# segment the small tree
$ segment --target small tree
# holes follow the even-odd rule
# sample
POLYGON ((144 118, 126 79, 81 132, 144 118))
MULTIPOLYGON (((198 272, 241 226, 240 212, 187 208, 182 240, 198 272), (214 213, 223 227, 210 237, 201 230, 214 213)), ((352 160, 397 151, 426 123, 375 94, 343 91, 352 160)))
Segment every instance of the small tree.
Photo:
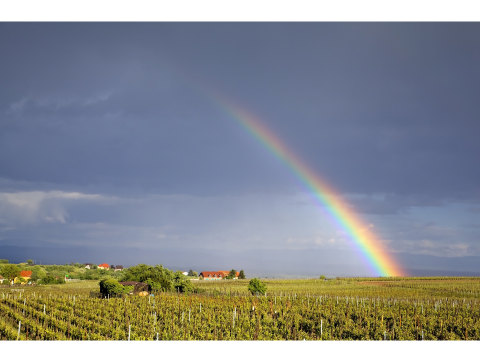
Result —
POLYGON ((30 264, 28 265, 33 264, 33 260, 29 259, 27 260, 27 264, 30 264))
POLYGON ((232 269, 226 277, 226 279, 234 279, 236 276, 236 270, 234 269, 232 269))
POLYGON ((11 264, 7 264, 1 268, 1 275, 8 280, 9 283, 13 283, 11 282, 20 274, 20 270, 17 265, 11 264))
POLYGON ((194 277, 198 277, 198 273, 195 271, 193 271, 193 275, 194 277))
POLYGON ((188 273, 188 276, 194 276, 194 274, 192 273, 194 273, 192 269, 190 269, 188 273))
POLYGON ((0 264, 7 264, 10 262, 6 259, 0 259, 0 264))
POLYGON ((253 295, 257 293, 262 294, 262 295, 265 294, 267 289, 265 284, 258 279, 256 278, 254 278, 250 280, 248 287, 248 289, 253 295))
POLYGON ((325 275, 321 275, 320 278, 321 280, 325 280, 326 278, 326 276, 325 275))
POLYGON ((245 279, 246 278, 243 270, 240 270, 239 277, 237 278, 241 279, 245 279))

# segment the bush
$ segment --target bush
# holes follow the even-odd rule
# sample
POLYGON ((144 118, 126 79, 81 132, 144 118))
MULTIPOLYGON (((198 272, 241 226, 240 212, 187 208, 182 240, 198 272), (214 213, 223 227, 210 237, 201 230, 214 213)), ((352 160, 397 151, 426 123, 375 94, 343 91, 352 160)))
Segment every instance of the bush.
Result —
POLYGON ((261 295, 265 294, 267 289, 265 284, 260 281, 260 280, 256 278, 252 278, 254 279, 251 279, 248 286, 248 289, 254 296, 256 293, 263 294, 261 295))
POLYGON ((64 279, 58 278, 60 279, 54 279, 56 278, 51 275, 48 275, 39 281, 41 282, 39 283, 44 284, 65 284, 65 283, 64 279))
POLYGON ((104 279, 99 282, 100 288, 100 292, 104 295, 114 295, 126 293, 129 293, 132 287, 125 287, 116 280, 114 279, 104 279))
POLYGON ((21 277, 17 277, 14 283, 17 284, 22 284, 26 283, 26 279, 24 279, 24 278, 20 276, 21 277))
POLYGON ((177 291, 185 293, 191 293, 195 292, 195 288, 191 282, 190 280, 184 279, 174 283, 174 286, 177 291))
POLYGON ((155 281, 151 279, 148 279, 144 282, 149 285, 150 285, 151 290, 156 291, 164 291, 173 290, 173 282, 168 279, 169 278, 163 277, 156 281, 155 281))

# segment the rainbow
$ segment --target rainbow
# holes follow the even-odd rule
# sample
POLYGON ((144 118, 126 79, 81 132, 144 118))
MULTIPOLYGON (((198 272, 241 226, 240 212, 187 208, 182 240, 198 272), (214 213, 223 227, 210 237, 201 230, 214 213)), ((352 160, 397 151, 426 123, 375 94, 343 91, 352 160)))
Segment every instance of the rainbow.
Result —
POLYGON ((250 113, 226 99, 210 92, 211 97, 251 135, 290 169, 295 176, 311 191, 315 199, 325 208, 327 212, 338 225, 343 228, 364 257, 374 272, 380 276, 404 276, 405 273, 392 257, 385 251, 381 243, 370 230, 349 208, 334 189, 317 175, 299 158, 270 130, 264 126, 260 120, 250 113))

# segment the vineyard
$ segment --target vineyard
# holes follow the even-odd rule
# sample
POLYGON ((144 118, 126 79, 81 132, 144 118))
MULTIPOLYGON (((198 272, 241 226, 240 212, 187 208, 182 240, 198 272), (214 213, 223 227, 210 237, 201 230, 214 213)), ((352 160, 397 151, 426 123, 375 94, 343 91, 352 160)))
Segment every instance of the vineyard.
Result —
POLYGON ((444 279, 420 278, 404 278, 403 280, 387 281, 383 279, 341 279, 329 281, 311 280, 266 280, 267 295, 247 293, 247 281, 199 281, 198 287, 204 292, 193 294, 160 292, 148 297, 128 296, 113 298, 101 298, 94 296, 98 290, 98 282, 84 281, 72 287, 61 285, 26 287, 0 287, 0 339, 6 340, 305 340, 480 340, 480 280, 472 278, 444 279))

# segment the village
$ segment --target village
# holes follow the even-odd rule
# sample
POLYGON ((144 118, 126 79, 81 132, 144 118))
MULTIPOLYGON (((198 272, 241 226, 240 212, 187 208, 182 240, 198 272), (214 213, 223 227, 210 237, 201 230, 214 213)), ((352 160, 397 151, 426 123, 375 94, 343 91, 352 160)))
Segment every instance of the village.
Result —
MULTIPOLYGON (((28 259, 26 263, 13 264, 9 264, 7 260, 3 260, 0 264, 0 284, 5 285, 20 285, 57 284, 87 280, 99 280, 106 277, 121 279, 121 272, 127 269, 120 265, 113 265, 106 263, 96 264, 92 263, 56 265, 39 265, 28 259)), ((230 280, 245 279, 244 270, 238 271, 232 269, 231 271, 222 270, 214 271, 203 271, 199 273, 192 270, 187 271, 177 270, 176 273, 180 273, 187 279, 193 281, 216 281, 228 279, 230 280)), ((122 285, 133 285, 128 284, 121 282, 122 285)))

